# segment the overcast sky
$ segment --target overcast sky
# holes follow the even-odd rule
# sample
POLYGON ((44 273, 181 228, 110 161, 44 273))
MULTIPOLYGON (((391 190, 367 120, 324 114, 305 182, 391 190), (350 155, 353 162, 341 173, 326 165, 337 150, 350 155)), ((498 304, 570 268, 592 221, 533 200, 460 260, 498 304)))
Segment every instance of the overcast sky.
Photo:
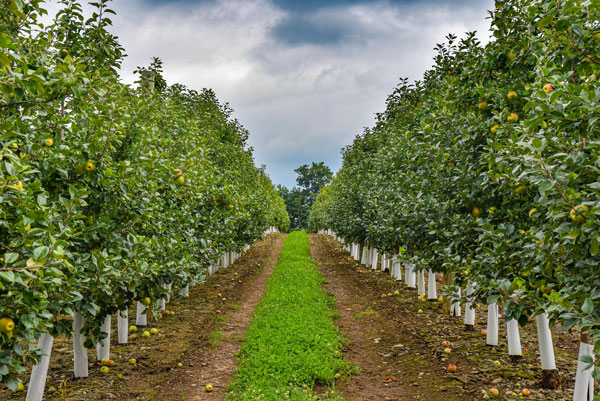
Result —
MULTIPOLYGON (((478 30, 481 41, 487 41, 489 24, 486 10, 493 8, 493 0, 297 0, 115 0, 111 7, 118 13, 113 19, 114 29, 127 53, 122 72, 125 82, 133 82, 132 70, 137 66, 148 65, 154 55, 163 59, 167 83, 181 83, 193 89, 213 88, 222 102, 228 102, 235 111, 235 115, 250 132, 250 144, 255 149, 256 165, 265 164, 274 183, 293 187, 296 176, 293 170, 301 164, 323 161, 335 172, 341 165, 340 148, 346 145, 367 126, 373 126, 375 113, 383 111, 385 100, 402 76, 416 81, 432 63, 433 49, 449 33, 462 35, 466 31, 478 30)), ((57 0, 47 3, 50 11, 56 8, 57 0)))

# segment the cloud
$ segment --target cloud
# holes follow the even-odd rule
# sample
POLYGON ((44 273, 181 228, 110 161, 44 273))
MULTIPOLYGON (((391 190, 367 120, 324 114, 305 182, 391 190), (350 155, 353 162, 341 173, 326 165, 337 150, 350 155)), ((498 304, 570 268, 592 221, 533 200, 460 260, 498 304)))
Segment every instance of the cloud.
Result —
POLYGON ((202 0, 126 0, 112 3, 118 15, 113 17, 114 29, 129 57, 123 62, 122 75, 127 82, 134 82, 132 72, 136 66, 148 65, 154 55, 162 58, 168 83, 181 83, 193 89, 212 88, 220 99, 233 107, 237 118, 250 132, 250 143, 254 148, 257 165, 265 164, 274 182, 292 186, 295 181, 294 169, 304 163, 324 161, 335 171, 341 163, 339 149, 348 144, 364 127, 373 125, 375 113, 383 111, 386 98, 401 77, 419 79, 432 62, 434 44, 444 41, 445 34, 479 30, 483 40, 487 37, 486 9, 493 7, 493 0, 421 0, 403 1, 341 0, 202 0))

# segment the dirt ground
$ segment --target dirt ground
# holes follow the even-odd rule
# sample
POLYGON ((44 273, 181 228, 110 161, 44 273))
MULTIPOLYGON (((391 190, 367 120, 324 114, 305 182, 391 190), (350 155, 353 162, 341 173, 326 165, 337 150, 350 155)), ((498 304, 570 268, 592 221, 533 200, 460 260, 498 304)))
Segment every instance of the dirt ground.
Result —
MULTIPOLYGON (((174 316, 164 316, 158 323, 149 317, 148 330, 153 327, 158 328, 159 334, 146 339, 141 336, 141 331, 130 336, 130 344, 117 346, 116 318, 113 317, 111 356, 115 364, 106 375, 100 374, 100 366, 96 361, 95 350, 89 350, 89 379, 75 380, 72 373, 72 350, 71 339, 57 338, 54 344, 44 400, 58 401, 137 400, 152 401, 199 400, 222 399, 227 384, 231 378, 236 364, 235 354, 255 307, 264 291, 267 279, 281 251, 284 236, 280 234, 271 234, 251 247, 233 266, 221 270, 202 283, 190 288, 190 298, 173 299, 167 306, 167 310, 175 312, 174 316), (208 395, 204 389, 205 384, 213 384, 214 392, 208 395), (137 365, 126 364, 131 357, 137 360, 137 365)), ((7 390, 0 390, 0 401, 20 401, 25 399, 25 393, 13 393, 7 390)), ((129 313, 131 322, 136 313, 132 309, 129 313)), ((21 377, 26 385, 28 377, 21 377)))
MULTIPOLYGON (((391 279, 389 274, 371 270, 357 264, 336 240, 324 235, 311 235, 311 252, 327 282, 325 287, 335 299, 340 316, 336 322, 346 338, 344 356, 349 363, 359 367, 361 371, 337 382, 335 387, 347 401, 420 400, 468 401, 489 399, 488 390, 493 387, 500 389, 500 400, 524 399, 520 393, 525 387, 531 390, 530 400, 571 400, 579 339, 568 333, 554 333, 555 354, 563 385, 557 390, 541 390, 541 371, 539 366, 535 325, 529 325, 520 331, 525 355, 519 364, 509 359, 502 324, 500 346, 493 348, 486 346, 481 329, 486 326, 484 310, 477 311, 478 326, 474 332, 465 332, 462 319, 445 315, 439 302, 418 301, 416 291, 407 289, 402 282, 391 279), (444 341, 451 342, 451 354, 444 353, 444 341), (450 362, 458 367, 457 373, 447 372, 450 362)), ((285 235, 273 234, 257 243, 231 267, 221 270, 206 281, 191 288, 189 298, 174 299, 166 307, 176 315, 167 315, 158 322, 150 320, 148 328, 157 327, 160 334, 144 339, 139 332, 131 336, 129 345, 116 345, 116 326, 112 330, 111 358, 116 362, 108 374, 102 375, 93 350, 89 350, 90 378, 83 380, 73 380, 71 340, 56 338, 44 399, 53 401, 140 400, 148 401, 205 400, 222 400, 237 365, 236 354, 282 248, 285 235), (213 393, 205 393, 205 384, 213 385, 213 393), (131 357, 137 360, 136 366, 126 364, 131 357)), ((23 401, 25 394, 0 390, 0 401, 23 401)))
POLYGON ((418 301, 416 291, 407 289, 402 282, 391 279, 388 273, 373 272, 354 261, 338 242, 326 235, 311 235, 311 252, 328 283, 325 288, 334 294, 341 316, 338 323, 348 340, 345 351, 347 361, 360 367, 362 372, 337 385, 346 400, 426 400, 463 401, 489 399, 488 390, 494 387, 500 390, 500 396, 494 399, 571 400, 577 355, 578 339, 568 332, 554 333, 554 345, 558 368, 561 374, 562 386, 557 390, 544 390, 540 388, 541 370, 539 366, 535 325, 531 324, 520 330, 524 354, 521 363, 513 363, 508 356, 504 328, 501 324, 500 345, 494 348, 485 345, 485 337, 480 330, 485 328, 486 316, 483 310, 477 310, 477 328, 475 332, 465 332, 462 318, 454 318, 442 313, 442 304, 438 302, 418 301), (443 341, 451 341, 451 354, 444 353, 443 341), (457 373, 448 373, 447 366, 452 363, 458 367, 457 373), (531 396, 521 398, 521 391, 525 388, 531 390, 531 396), (398 289, 399 295, 392 295, 398 289))

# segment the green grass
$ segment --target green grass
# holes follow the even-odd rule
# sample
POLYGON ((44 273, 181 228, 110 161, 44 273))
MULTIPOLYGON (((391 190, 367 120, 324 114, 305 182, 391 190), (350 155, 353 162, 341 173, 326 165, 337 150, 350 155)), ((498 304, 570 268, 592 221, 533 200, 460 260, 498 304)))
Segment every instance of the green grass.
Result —
POLYGON ((309 253, 308 237, 305 232, 292 232, 285 241, 281 255, 268 284, 266 294, 256 310, 254 319, 248 330, 245 342, 240 352, 240 363, 227 400, 311 400, 322 399, 313 394, 313 387, 318 384, 330 387, 327 400, 339 399, 332 390, 336 373, 344 374, 352 370, 342 359, 340 350, 342 346, 339 330, 332 322, 335 313, 335 301, 322 289, 323 279, 309 253))

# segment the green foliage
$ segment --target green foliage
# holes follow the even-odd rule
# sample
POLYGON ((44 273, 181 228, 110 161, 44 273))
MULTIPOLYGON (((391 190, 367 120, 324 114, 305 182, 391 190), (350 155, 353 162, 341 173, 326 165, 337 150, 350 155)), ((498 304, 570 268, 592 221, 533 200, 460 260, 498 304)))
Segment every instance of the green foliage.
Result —
POLYGON ((296 181, 298 185, 290 190, 282 185, 278 186, 279 193, 285 201, 291 222, 291 227, 297 229, 304 229, 308 227, 309 215, 312 206, 321 188, 327 185, 331 180, 333 174, 329 168, 322 162, 317 163, 313 162, 310 166, 306 164, 301 166, 294 170, 298 175, 296 181))
POLYGON ((332 322, 335 311, 334 301, 322 288, 323 280, 314 261, 310 258, 308 239, 305 232, 295 231, 286 240, 279 260, 269 281, 265 296, 257 308, 254 319, 247 333, 247 337, 240 353, 240 365, 228 399, 243 400, 253 400, 257 399, 272 400, 286 399, 295 400, 320 400, 311 391, 315 384, 332 384, 336 373, 350 368, 341 358, 341 346, 339 330, 332 322))
POLYGON ((70 335, 72 312, 81 311, 88 320, 84 329, 90 347, 101 337, 100 326, 106 315, 126 308, 146 296, 156 300, 167 295, 162 285, 172 282, 182 286, 202 277, 206 266, 223 252, 238 250, 262 235, 268 226, 287 226, 284 205, 264 171, 256 168, 246 142, 248 133, 232 116, 232 110, 209 90, 198 92, 179 85, 167 86, 159 58, 148 68, 140 68, 143 78, 138 88, 121 83, 117 72, 124 54, 116 37, 108 32, 111 13, 107 0, 97 1, 93 15, 86 20, 77 1, 65 1, 52 26, 40 26, 37 19, 45 13, 40 1, 3 0, 0 9, 0 243, 0 317, 11 317, 17 325, 13 333, 0 333, 0 380, 15 390, 19 374, 39 356, 35 346, 41 332, 70 335))
POLYGON ((600 279, 598 265, 600 222, 600 192, 598 165, 600 122, 600 3, 576 0, 561 1, 499 0, 490 15, 494 40, 483 47, 470 32, 461 41, 451 34, 438 46, 433 68, 425 73, 423 80, 411 85, 404 79, 388 98, 386 110, 378 116, 377 124, 343 150, 343 166, 315 204, 312 214, 315 226, 332 229, 348 241, 368 242, 385 252, 396 253, 401 245, 407 251, 401 258, 422 268, 454 273, 456 284, 451 291, 470 282, 478 283, 473 300, 486 303, 497 301, 503 305, 505 316, 517 318, 522 325, 543 310, 563 326, 590 332, 594 340, 600 338, 600 279))

